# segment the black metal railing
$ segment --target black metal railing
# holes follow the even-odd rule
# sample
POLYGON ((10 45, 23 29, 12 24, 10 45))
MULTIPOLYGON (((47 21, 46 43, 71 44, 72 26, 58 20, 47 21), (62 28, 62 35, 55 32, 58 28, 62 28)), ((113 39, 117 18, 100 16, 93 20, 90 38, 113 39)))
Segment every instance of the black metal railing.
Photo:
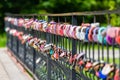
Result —
MULTIPOLYGON (((32 47, 26 44, 22 44, 20 40, 16 37, 13 36, 8 33, 7 34, 7 46, 9 50, 11 50, 18 60, 20 60, 23 65, 24 66, 25 66, 31 71, 34 76, 35 79, 44 80, 97 80, 101 79, 97 77, 96 78, 94 70, 91 69, 87 71, 84 71, 84 68, 81 67, 78 72, 74 69, 75 67, 67 62, 62 58, 56 61, 51 59, 50 55, 48 55, 39 51, 37 51, 32 47), (38 64, 37 61, 37 60, 40 60, 38 64)), ((117 66, 118 69, 120 69, 120 45, 116 44, 108 45, 110 44, 104 44, 102 40, 102 44, 98 42, 85 41, 76 39, 70 37, 62 36, 59 35, 46 32, 43 32, 31 29, 26 29, 23 27, 19 27, 10 23, 11 22, 6 21, 5 23, 5 27, 9 27, 9 28, 24 32, 26 34, 30 34, 34 37, 40 38, 47 41, 47 43, 52 43, 66 51, 71 51, 72 53, 72 55, 83 52, 85 53, 85 58, 91 60, 91 62, 100 61, 102 60, 103 61, 108 64, 111 63, 112 63, 117 66)), ((31 14, 6 14, 6 16, 11 17, 22 18, 29 17, 33 17, 38 18, 36 17, 41 16, 42 21, 46 16, 47 18, 49 23, 52 19, 53 20, 59 23, 60 22, 67 22, 72 24, 73 25, 79 25, 84 22, 84 23, 89 21, 87 20, 90 20, 90 22, 97 22, 98 19, 97 16, 100 16, 104 18, 105 15, 115 14, 119 14, 120 12, 119 10, 115 10, 117 11, 104 11, 92 12, 74 13, 55 14, 31 14), (86 18, 90 16, 94 16, 91 18, 86 18)), ((110 24, 110 17, 107 18, 109 19, 104 19, 104 20, 100 18, 100 20, 103 20, 103 23, 107 22, 107 24, 110 24)), ((114 42, 114 39, 111 41, 114 42)), ((112 80, 114 79, 113 77, 112 80)))

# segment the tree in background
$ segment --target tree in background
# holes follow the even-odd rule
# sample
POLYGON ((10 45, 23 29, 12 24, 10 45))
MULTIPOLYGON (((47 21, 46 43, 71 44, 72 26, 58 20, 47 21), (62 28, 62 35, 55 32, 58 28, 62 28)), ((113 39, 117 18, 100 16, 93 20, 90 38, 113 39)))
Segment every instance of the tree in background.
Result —
MULTIPOLYGON (((120 4, 120 0, 1 0, 0 3, 0 33, 3 33, 4 31, 4 22, 3 17, 4 19, 4 15, 6 12, 13 13, 28 13, 28 14, 32 13, 36 13, 40 14, 45 13, 57 13, 74 12, 91 11, 109 10, 113 10, 118 9, 120 4)), ((109 16, 111 16, 111 24, 117 26, 115 25, 119 26, 118 25, 120 26, 120 17, 118 17, 118 15, 113 14, 109 16)))

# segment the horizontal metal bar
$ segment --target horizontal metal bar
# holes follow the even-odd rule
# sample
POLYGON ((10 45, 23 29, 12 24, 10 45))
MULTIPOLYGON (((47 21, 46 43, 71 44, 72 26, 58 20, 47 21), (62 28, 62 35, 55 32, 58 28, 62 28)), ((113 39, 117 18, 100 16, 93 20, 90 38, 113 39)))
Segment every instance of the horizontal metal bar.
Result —
POLYGON ((4 15, 9 16, 24 16, 22 17, 27 16, 70 16, 74 15, 77 16, 81 16, 94 15, 99 15, 112 14, 120 14, 120 10, 115 10, 109 11, 111 10, 106 10, 104 11, 98 11, 84 12, 77 12, 65 13, 51 14, 15 14, 7 13, 4 15))

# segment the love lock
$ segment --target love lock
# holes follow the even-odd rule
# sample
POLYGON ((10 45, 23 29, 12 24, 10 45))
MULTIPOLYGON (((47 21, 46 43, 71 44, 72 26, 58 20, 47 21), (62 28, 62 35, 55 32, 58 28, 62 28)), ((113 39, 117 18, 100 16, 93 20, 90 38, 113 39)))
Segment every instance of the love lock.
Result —
POLYGON ((104 27, 100 27, 98 31, 98 35, 97 36, 98 40, 101 44, 103 41, 105 45, 106 43, 106 39, 102 34, 103 31, 107 29, 104 27))
POLYGON ((69 37, 73 38, 73 33, 72 35, 74 28, 74 26, 71 26, 70 29, 69 33, 70 33, 69 37))
POLYGON ((27 26, 25 27, 27 28, 34 29, 36 24, 36 23, 37 22, 32 19, 30 19, 27 26))
POLYGON ((111 27, 107 29, 107 33, 106 40, 107 38, 107 43, 111 45, 116 42, 114 41, 113 43, 113 40, 116 36, 116 32, 118 28, 116 27, 111 27))
POLYGON ((69 63, 72 64, 74 60, 72 56, 72 54, 69 58, 69 63))
POLYGON ((23 26, 24 22, 24 19, 23 18, 19 18, 18 21, 18 26, 23 26))
POLYGON ((100 62, 97 61, 92 64, 92 65, 94 72, 95 70, 95 74, 98 78, 99 77, 99 73, 98 73, 100 66, 100 62))
POLYGON ((87 27, 86 29, 85 36, 85 41, 88 41, 88 36, 90 28, 91 27, 87 27))
POLYGON ((60 55, 60 57, 65 57, 67 54, 64 50, 60 55))
POLYGON ((81 59, 78 63, 80 67, 84 67, 85 62, 82 60, 81 59))
POLYGON ((119 28, 117 29, 116 30, 116 35, 115 40, 117 44, 120 44, 120 28, 119 28))
POLYGON ((79 39, 80 37, 80 28, 82 27, 78 26, 76 29, 76 38, 79 39))
POLYGON ((92 69, 92 63, 91 63, 89 58, 86 62, 84 69, 86 71, 88 71, 91 67, 92 69))
POLYGON ((64 29, 63 30, 64 36, 68 37, 67 36, 67 33, 66 32, 68 28, 68 24, 64 24, 64 29))
POLYGON ((54 54, 54 50, 52 49, 51 48, 49 52, 51 56, 52 55, 54 54))
POLYGON ((64 26, 63 24, 60 28, 59 33, 60 36, 63 36, 65 34, 63 32, 64 26))
POLYGON ((97 35, 98 35, 98 31, 99 27, 95 27, 95 29, 93 31, 93 35, 92 35, 94 42, 98 42, 97 35))
POLYGON ((108 80, 113 77, 113 72, 115 68, 113 65, 114 64, 107 64, 103 67, 102 71, 99 71, 99 77, 102 79, 108 79, 108 80))
POLYGON ((48 23, 45 21, 41 22, 43 23, 43 31, 46 32, 46 28, 48 23))
POLYGON ((9 32, 10 30, 9 26, 8 28, 7 26, 5 29, 6 32, 9 32))
POLYGON ((71 36, 75 39, 77 39, 76 32, 76 30, 78 26, 73 26, 74 28, 72 34, 74 36, 71 36))
POLYGON ((114 80, 120 80, 120 70, 118 69, 117 69, 114 76, 114 80))
POLYGON ((87 27, 82 27, 81 29, 81 33, 80 34, 81 40, 84 40, 85 38, 85 32, 87 27))
POLYGON ((93 31, 95 28, 96 27, 91 27, 89 31, 88 37, 89 41, 93 42, 91 41, 93 41, 92 35, 93 37, 93 31))
POLYGON ((34 42, 34 38, 30 40, 29 43, 30 46, 33 46, 34 42))
POLYGON ((42 51, 47 51, 53 48, 53 44, 47 44, 44 46, 44 50, 42 51))
POLYGON ((84 57, 85 53, 81 52, 83 53, 78 54, 76 58, 77 61, 82 60, 84 57))
POLYGON ((56 50, 55 53, 53 55, 56 60, 60 59, 59 58, 59 55, 56 50))

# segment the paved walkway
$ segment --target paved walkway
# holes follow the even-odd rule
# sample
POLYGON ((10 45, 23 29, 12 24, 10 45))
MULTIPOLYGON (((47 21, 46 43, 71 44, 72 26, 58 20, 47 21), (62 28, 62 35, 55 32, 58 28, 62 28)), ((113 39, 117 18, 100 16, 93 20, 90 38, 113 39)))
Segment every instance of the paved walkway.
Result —
POLYGON ((5 48, 0 48, 0 80, 30 80, 30 79, 22 70, 22 68, 21 70, 19 66, 18 68, 18 66, 7 53, 7 49, 5 48))

